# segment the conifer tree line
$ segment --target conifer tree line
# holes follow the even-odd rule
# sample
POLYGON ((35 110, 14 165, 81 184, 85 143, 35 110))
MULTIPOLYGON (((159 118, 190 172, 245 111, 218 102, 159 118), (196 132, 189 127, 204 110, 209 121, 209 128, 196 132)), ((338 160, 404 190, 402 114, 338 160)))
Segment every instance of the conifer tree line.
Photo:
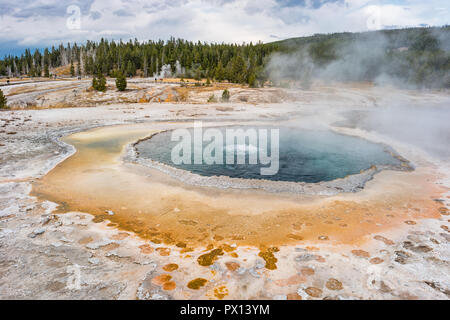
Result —
POLYGON ((151 77, 161 74, 162 69, 170 67, 170 75, 184 78, 207 79, 237 83, 247 83, 254 86, 265 81, 264 66, 270 53, 276 49, 276 45, 258 43, 240 44, 213 44, 188 41, 172 38, 167 41, 150 41, 142 43, 136 40, 127 42, 102 40, 98 42, 88 41, 84 45, 72 44, 63 45, 42 51, 28 49, 20 56, 8 56, 0 61, 0 75, 7 76, 28 76, 35 77, 40 76, 49 77, 51 68, 70 65, 70 72, 72 76, 96 75, 102 74, 106 76, 116 77, 118 75, 151 77))
POLYGON ((398 83, 440 88, 450 88, 450 25, 441 27, 411 28, 358 33, 317 34, 312 36, 289 39, 271 43, 227 44, 193 42, 172 38, 168 40, 140 42, 135 39, 127 42, 102 40, 98 42, 88 41, 84 45, 72 44, 62 45, 41 51, 28 49, 20 56, 6 56, 0 63, 0 76, 38 76, 51 77, 50 70, 56 67, 69 66, 71 76, 94 76, 101 80, 102 75, 116 78, 122 75, 126 77, 136 76, 164 78, 170 76, 185 78, 204 79, 210 84, 212 80, 246 84, 252 87, 261 86, 267 79, 276 84, 279 79, 300 81, 303 87, 309 87, 311 79, 320 78, 341 81, 375 81, 386 76, 398 83))

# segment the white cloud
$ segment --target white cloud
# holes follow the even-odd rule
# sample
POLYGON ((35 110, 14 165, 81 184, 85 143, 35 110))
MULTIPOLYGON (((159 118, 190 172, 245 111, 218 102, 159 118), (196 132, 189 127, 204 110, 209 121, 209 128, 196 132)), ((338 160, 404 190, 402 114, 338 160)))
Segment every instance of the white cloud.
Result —
POLYGON ((450 3, 437 0, 426 1, 412 0, 397 1, 379 0, 258 0, 132 0, 128 1, 114 0, 109 1, 99 0, 58 1, 54 0, 20 0, 13 2, 0 0, 0 41, 40 47, 71 41, 83 42, 88 39, 97 40, 101 37, 117 39, 137 38, 141 40, 166 38, 173 36, 195 41, 228 42, 273 41, 275 37, 284 38, 323 33, 350 31, 365 31, 374 26, 369 22, 373 17, 374 8, 379 14, 379 29, 394 26, 441 25, 448 24, 450 3), (75 4, 81 8, 81 30, 71 30, 67 28, 66 22, 69 17, 66 12, 66 7, 75 4))

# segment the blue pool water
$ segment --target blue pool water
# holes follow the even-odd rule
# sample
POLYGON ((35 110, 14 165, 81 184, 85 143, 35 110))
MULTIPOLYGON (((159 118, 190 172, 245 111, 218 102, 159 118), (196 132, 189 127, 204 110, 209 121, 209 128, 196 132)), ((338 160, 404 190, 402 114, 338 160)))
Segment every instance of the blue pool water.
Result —
MULTIPOLYGON (((246 164, 218 164, 208 165, 204 163, 200 164, 193 164, 194 154, 191 155, 192 164, 174 164, 171 156, 172 150, 179 142, 171 141, 172 131, 160 133, 147 140, 140 142, 136 147, 141 157, 147 158, 204 176, 225 176, 249 179, 265 179, 279 181, 289 181, 314 183, 322 181, 329 181, 365 171, 374 165, 401 165, 400 160, 392 156, 382 145, 373 143, 359 138, 337 134, 330 131, 315 131, 284 127, 279 129, 279 171, 273 175, 261 175, 261 168, 269 165, 253 164, 248 163, 249 153, 257 153, 261 149, 267 150, 269 155, 271 154, 270 141, 270 130, 268 134, 269 142, 266 148, 258 143, 249 146, 248 139, 244 145, 237 145, 235 151, 235 160, 237 153, 245 153, 246 164)), ((219 129, 224 138, 223 159, 226 160, 225 153, 230 150, 230 146, 226 145, 226 129, 235 129, 239 127, 220 127, 219 129)), ((256 129, 272 129, 274 127, 257 127, 256 129)), ((191 136, 194 131, 190 128, 191 136)), ((196 149, 192 143, 192 150, 196 149)), ((249 127, 240 127, 245 130, 249 127)), ((209 142, 204 142, 205 146, 209 142)))

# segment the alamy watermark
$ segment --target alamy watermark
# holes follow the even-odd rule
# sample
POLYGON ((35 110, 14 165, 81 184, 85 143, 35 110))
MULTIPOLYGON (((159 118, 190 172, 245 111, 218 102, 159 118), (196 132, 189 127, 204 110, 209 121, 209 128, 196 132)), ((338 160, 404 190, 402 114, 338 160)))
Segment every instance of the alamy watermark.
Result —
POLYGON ((246 164, 266 166, 260 168, 260 174, 264 176, 274 175, 278 173, 279 169, 279 129, 253 128, 227 128, 223 131, 216 128, 203 128, 202 122, 195 122, 193 132, 187 129, 177 129, 172 131, 171 140, 179 143, 172 148, 171 157, 172 163, 176 165, 188 164, 207 165, 212 165, 216 164, 221 165, 242 165, 246 164))
POLYGON ((71 5, 67 7, 66 12, 69 16, 66 21, 66 27, 70 30, 80 30, 81 28, 81 10, 79 6, 75 5, 71 5))

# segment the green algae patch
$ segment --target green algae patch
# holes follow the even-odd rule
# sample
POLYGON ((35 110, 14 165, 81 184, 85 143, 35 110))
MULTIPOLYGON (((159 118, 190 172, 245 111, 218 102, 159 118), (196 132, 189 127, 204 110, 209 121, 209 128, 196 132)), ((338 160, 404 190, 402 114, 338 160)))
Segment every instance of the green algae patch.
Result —
POLYGON ((187 287, 193 290, 197 290, 204 286, 207 282, 207 280, 202 278, 197 278, 195 279, 190 281, 187 285, 187 287))
POLYGON ((265 260, 266 263, 265 268, 270 270, 274 270, 277 269, 276 262, 278 261, 276 257, 274 256, 274 252, 278 252, 280 250, 276 247, 271 247, 273 248, 269 248, 264 251, 261 251, 258 255, 265 260))
POLYGON ((220 256, 224 254, 223 250, 221 249, 215 249, 210 252, 206 254, 204 254, 198 257, 197 262, 202 266, 208 266, 212 265, 217 259, 219 255, 220 256))

